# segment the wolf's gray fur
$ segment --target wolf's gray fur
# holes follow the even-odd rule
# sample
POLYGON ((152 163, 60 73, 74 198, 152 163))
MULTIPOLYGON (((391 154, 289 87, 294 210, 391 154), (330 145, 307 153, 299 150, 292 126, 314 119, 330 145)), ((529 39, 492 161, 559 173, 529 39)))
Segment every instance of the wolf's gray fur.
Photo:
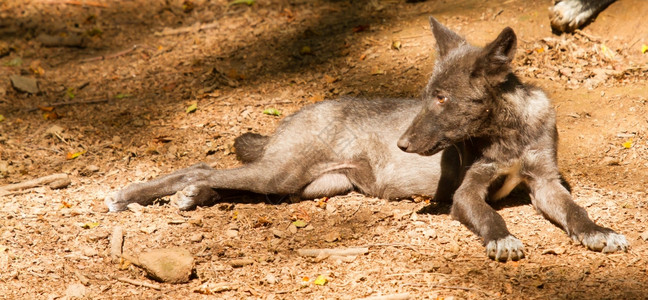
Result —
POLYGON ((439 56, 432 76, 423 93, 423 99, 345 99, 326 101, 305 107, 297 113, 284 119, 273 135, 268 137, 255 134, 245 134, 235 140, 238 156, 246 164, 234 169, 218 170, 199 164, 147 182, 133 184, 105 199, 111 211, 124 210, 129 203, 150 204, 157 198, 178 192, 180 209, 191 209, 199 205, 208 205, 219 199, 219 191, 238 190, 265 194, 296 195, 306 198, 336 195, 356 190, 367 195, 384 198, 402 198, 414 195, 434 195, 439 200, 453 201, 451 214, 483 238, 489 257, 501 261, 521 259, 524 255, 522 243, 509 233, 501 216, 487 204, 485 200, 504 197, 521 182, 529 186, 535 207, 550 220, 559 225, 571 236, 593 250, 600 251, 626 250, 627 242, 623 236, 593 223, 584 210, 573 202, 569 193, 561 184, 556 162, 556 130, 554 113, 549 101, 542 91, 521 83, 510 71, 510 62, 515 52, 516 36, 510 28, 505 28, 495 41, 483 48, 471 46, 462 38, 431 18, 432 29, 437 42, 439 56))

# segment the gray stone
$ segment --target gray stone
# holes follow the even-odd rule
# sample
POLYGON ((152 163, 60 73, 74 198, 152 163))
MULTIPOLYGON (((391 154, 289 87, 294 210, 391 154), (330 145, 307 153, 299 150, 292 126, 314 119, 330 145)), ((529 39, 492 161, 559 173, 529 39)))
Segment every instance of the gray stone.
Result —
POLYGON ((86 290, 85 286, 79 283, 75 283, 77 284, 72 284, 67 287, 65 294, 68 299, 80 299, 84 298, 86 294, 86 290))
POLYGON ((31 78, 17 75, 11 75, 10 78, 12 85, 17 91, 26 93, 35 94, 39 92, 38 84, 36 79, 31 78))
POLYGON ((139 256, 139 264, 147 273, 152 278, 161 282, 170 283, 185 283, 189 281, 194 268, 194 258, 188 250, 181 248, 171 248, 167 249, 158 249, 149 251, 144 253, 139 256))

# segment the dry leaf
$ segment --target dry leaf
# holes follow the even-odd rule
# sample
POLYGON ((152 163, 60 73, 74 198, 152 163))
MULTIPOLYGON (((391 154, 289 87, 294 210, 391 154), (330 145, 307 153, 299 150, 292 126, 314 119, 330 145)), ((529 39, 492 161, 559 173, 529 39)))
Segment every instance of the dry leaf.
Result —
POLYGON ((168 143, 174 140, 168 136, 161 135, 156 137, 152 140, 156 143, 168 143))
POLYGON ((371 72, 371 75, 381 75, 386 73, 381 69, 378 67, 374 67, 371 72))
POLYGON ((370 27, 370 25, 366 24, 362 24, 364 25, 359 25, 352 28, 352 31, 356 33, 358 32, 362 32, 368 30, 370 27))
POLYGON ((81 227, 84 229, 92 229, 98 226, 99 226, 100 223, 98 222, 88 222, 84 224, 81 227))
POLYGON ((393 41, 391 47, 392 49, 396 50, 400 50, 401 46, 402 46, 400 41, 393 41))
POLYGON ((255 0, 236 0, 229 3, 228 6, 234 5, 245 4, 249 6, 253 5, 255 2, 255 0))
POLYGON ((322 275, 319 275, 313 282, 314 284, 322 286, 326 284, 328 282, 327 278, 322 275))
POLYGON ((335 82, 338 81, 338 78, 330 76, 326 74, 324 76, 324 80, 328 83, 330 84, 335 82))
POLYGON ((309 101, 313 102, 317 102, 322 101, 326 98, 325 97, 323 94, 316 94, 318 95, 313 95, 313 96, 309 98, 309 101))
POLYGON ((194 103, 192 104, 188 107, 186 109, 186 113, 192 113, 196 111, 197 109, 197 103, 194 103))
POLYGON ((308 46, 304 46, 301 48, 299 53, 302 55, 308 55, 312 54, 312 49, 308 46))
POLYGON ((86 153, 87 151, 88 150, 84 150, 79 152, 73 153, 69 152, 66 154, 66 158, 67 160, 71 160, 76 158, 86 153))
POLYGON ((46 120, 55 120, 61 118, 61 116, 55 112, 47 112, 43 113, 43 118, 46 120))
POLYGON ((266 227, 272 224, 272 222, 271 221, 264 217, 259 217, 253 226, 254 228, 265 227, 266 227))
POLYGON ((269 109, 265 109, 262 113, 268 115, 280 116, 281 114, 282 113, 278 110, 274 108, 267 108, 269 109))
POLYGON ((328 197, 324 197, 317 200, 317 207, 319 207, 325 209, 328 201, 329 199, 328 197))
POLYGON ((297 220, 292 223, 295 227, 299 228, 303 228, 307 226, 308 224, 307 222, 301 219, 297 220))
POLYGON ((40 60, 35 60, 31 62, 29 67, 30 69, 34 74, 39 76, 44 75, 45 71, 44 70, 41 66, 40 60))

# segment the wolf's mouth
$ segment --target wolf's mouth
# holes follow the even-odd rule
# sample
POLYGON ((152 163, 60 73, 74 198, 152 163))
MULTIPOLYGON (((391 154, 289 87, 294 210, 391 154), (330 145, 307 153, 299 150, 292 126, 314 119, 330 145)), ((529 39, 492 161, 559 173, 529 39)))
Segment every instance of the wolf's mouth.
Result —
POLYGON ((437 141, 433 146, 424 151, 418 153, 419 155, 426 156, 431 156, 438 153, 439 152, 446 148, 446 147, 442 141, 437 141))

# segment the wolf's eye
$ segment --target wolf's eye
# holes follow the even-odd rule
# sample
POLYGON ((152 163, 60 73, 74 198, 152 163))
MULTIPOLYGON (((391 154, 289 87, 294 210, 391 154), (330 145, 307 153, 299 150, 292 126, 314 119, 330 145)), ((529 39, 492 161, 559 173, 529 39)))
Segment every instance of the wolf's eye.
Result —
POLYGON ((447 97, 441 94, 439 94, 435 97, 437 98, 437 102, 438 104, 442 104, 446 102, 448 100, 447 97))

